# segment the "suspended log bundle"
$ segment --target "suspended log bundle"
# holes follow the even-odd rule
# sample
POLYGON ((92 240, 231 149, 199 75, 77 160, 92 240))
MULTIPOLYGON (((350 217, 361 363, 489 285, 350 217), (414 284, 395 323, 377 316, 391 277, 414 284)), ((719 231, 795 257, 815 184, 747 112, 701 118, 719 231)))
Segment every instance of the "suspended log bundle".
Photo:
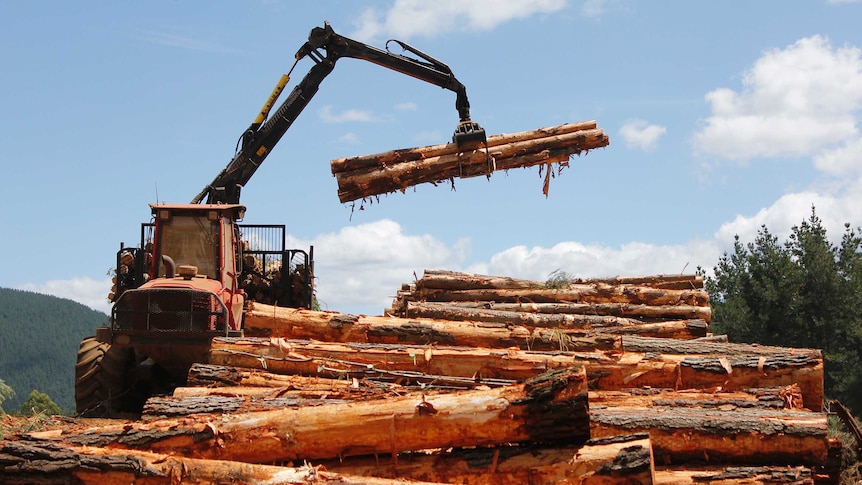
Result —
POLYGON ((424 183, 434 184, 459 178, 489 176, 495 171, 529 167, 539 165, 545 170, 545 181, 543 191, 547 196, 549 180, 554 170, 566 167, 571 156, 609 145, 608 137, 596 125, 595 121, 579 122, 517 133, 491 136, 487 140, 487 147, 481 146, 461 152, 454 143, 397 150, 377 154, 331 160, 331 170, 337 181, 339 198, 342 203, 399 191, 424 183))

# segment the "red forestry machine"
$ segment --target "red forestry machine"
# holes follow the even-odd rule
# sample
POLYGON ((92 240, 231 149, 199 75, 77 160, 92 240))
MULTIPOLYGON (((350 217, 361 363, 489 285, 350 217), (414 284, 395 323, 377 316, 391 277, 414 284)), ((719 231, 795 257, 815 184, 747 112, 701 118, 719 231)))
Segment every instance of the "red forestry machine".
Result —
POLYGON ((466 89, 445 64, 402 42, 390 39, 385 51, 339 35, 327 24, 312 30, 306 43, 296 52, 294 65, 279 81, 257 117, 240 138, 234 158, 189 204, 151 204, 152 222, 142 224, 139 247, 119 246, 114 288, 109 297, 113 302, 109 326, 97 328, 96 335, 82 341, 78 353, 75 388, 77 412, 85 416, 108 416, 124 413, 139 413, 147 397, 167 393, 186 382, 188 370, 193 363, 206 361, 212 337, 242 335, 244 310, 250 300, 282 306, 311 308, 314 304, 313 250, 285 249, 285 225, 241 225, 246 208, 239 203, 241 190, 319 89, 321 83, 341 57, 361 59, 455 92, 459 121, 452 139, 461 149, 485 142, 485 131, 471 120, 466 89), (307 57, 315 63, 271 117, 270 112, 298 62, 307 57), (415 57, 388 51, 390 41, 415 57))

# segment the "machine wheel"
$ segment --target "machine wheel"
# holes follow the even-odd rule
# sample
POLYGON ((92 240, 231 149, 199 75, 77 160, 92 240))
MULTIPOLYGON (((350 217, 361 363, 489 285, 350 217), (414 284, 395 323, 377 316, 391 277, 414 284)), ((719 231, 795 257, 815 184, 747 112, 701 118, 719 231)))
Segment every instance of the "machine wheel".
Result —
POLYGON ((75 388, 76 409, 79 415, 89 417, 112 417, 125 410, 124 402, 127 391, 126 377, 130 362, 130 350, 113 347, 109 344, 99 342, 93 337, 88 337, 81 342, 77 356, 75 388))

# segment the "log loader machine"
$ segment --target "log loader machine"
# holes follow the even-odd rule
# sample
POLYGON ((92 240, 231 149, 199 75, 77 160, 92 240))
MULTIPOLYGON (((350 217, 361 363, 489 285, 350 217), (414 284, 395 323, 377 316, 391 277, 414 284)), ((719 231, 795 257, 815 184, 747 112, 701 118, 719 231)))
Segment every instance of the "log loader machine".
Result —
POLYGON ((255 119, 239 138, 235 155, 224 169, 187 204, 150 203, 152 220, 141 225, 140 245, 130 248, 121 243, 117 256, 114 285, 109 297, 113 304, 108 326, 97 328, 96 335, 81 341, 76 367, 75 393, 77 412, 84 416, 108 416, 139 413, 147 397, 167 393, 186 382, 188 370, 193 363, 206 363, 212 337, 243 335, 244 311, 249 301, 259 301, 280 306, 312 308, 314 304, 313 249, 285 249, 285 225, 241 225, 246 209, 240 202, 240 192, 316 93, 320 85, 342 56, 367 61, 454 92, 459 119, 453 138, 460 151, 487 144, 484 130, 471 120, 465 86, 457 80, 447 65, 399 40, 388 40, 385 51, 336 34, 327 22, 323 27, 315 27, 296 54, 292 68, 283 75, 255 119), (271 117, 270 112, 300 60, 307 58, 314 64, 271 117), (389 43, 394 43, 411 56, 389 52, 389 43))

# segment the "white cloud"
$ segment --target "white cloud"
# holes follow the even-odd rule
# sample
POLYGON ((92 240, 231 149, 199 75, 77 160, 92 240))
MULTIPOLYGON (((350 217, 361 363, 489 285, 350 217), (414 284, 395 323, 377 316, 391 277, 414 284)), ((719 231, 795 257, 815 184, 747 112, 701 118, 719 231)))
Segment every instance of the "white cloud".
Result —
POLYGON ((345 110, 339 113, 334 112, 332 106, 326 105, 318 110, 318 115, 321 120, 327 123, 363 122, 374 122, 376 119, 372 112, 368 111, 353 109, 345 110))
POLYGON ((857 181, 854 187, 849 188, 845 194, 829 194, 810 191, 788 194, 783 196, 770 206, 762 209, 752 216, 738 216, 733 220, 722 225, 716 233, 716 240, 725 247, 730 247, 734 235, 739 235, 743 242, 753 242, 759 229, 764 225, 781 241, 786 240, 793 226, 797 226, 809 217, 813 206, 827 231, 827 235, 835 242, 839 241, 843 233, 845 223, 850 223, 853 227, 862 225, 862 195, 859 191, 861 183, 857 181))
POLYGON ((453 31, 488 31, 501 24, 514 19, 522 19, 537 14, 559 11, 566 6, 566 0, 474 0, 467 2, 459 0, 439 0, 432 2, 421 0, 395 0, 394 4, 385 12, 372 7, 363 11, 356 21, 356 29, 350 36, 366 41, 385 36, 391 36, 401 39, 407 39, 414 36, 431 36, 453 31))
POLYGON ((660 125, 652 124, 644 120, 636 119, 627 122, 622 126, 619 132, 623 140, 627 146, 640 149, 646 151, 650 151, 654 150, 660 137, 667 133, 666 127, 660 125))
POLYGON ((862 138, 858 138, 846 141, 843 145, 823 152, 814 158, 815 167, 827 173, 834 175, 858 176, 862 175, 862 138))
POLYGON ((53 280, 40 284, 29 283, 17 286, 17 289, 50 295, 75 301, 85 305, 93 309, 110 314, 111 305, 107 298, 112 284, 110 279, 97 280, 87 277, 79 277, 68 280, 53 280))
POLYGON ((396 105, 395 109, 399 111, 414 111, 418 109, 417 103, 413 102, 403 102, 396 105))
POLYGON ((545 280, 553 271, 561 270, 578 277, 599 277, 691 273, 699 266, 709 268, 717 261, 720 251, 717 245, 708 241, 693 241, 685 245, 656 245, 639 242, 631 242, 616 248, 600 245, 587 245, 576 242, 561 242, 550 248, 518 246, 507 249, 493 256, 489 262, 472 265, 469 271, 485 274, 502 275, 535 280, 545 280))
POLYGON ((740 93, 727 88, 720 88, 706 94, 706 99, 712 109, 712 115, 706 119, 703 129, 694 135, 694 145, 699 152, 729 159, 743 161, 758 157, 811 156, 822 150, 858 136, 855 114, 862 103, 862 50, 849 46, 833 48, 826 37, 814 36, 802 39, 782 50, 773 50, 765 53, 743 77, 743 88, 740 93))
POLYGON ((379 221, 341 228, 340 232, 320 235, 311 242, 315 248, 315 270, 318 282, 318 294, 326 308, 343 311, 347 308, 362 308, 364 312, 379 314, 390 304, 401 284, 411 282, 415 271, 420 278, 423 270, 429 268, 451 268, 460 266, 469 254, 469 241, 461 240, 450 246, 430 235, 407 235, 398 223, 388 220, 379 221))
POLYGON ((354 144, 359 142, 359 137, 357 134, 350 132, 351 133, 346 133, 342 135, 337 140, 342 143, 354 144))
POLYGON ((605 11, 606 4, 608 3, 608 0, 585 0, 581 8, 583 14, 588 17, 596 17, 602 15, 605 11))

